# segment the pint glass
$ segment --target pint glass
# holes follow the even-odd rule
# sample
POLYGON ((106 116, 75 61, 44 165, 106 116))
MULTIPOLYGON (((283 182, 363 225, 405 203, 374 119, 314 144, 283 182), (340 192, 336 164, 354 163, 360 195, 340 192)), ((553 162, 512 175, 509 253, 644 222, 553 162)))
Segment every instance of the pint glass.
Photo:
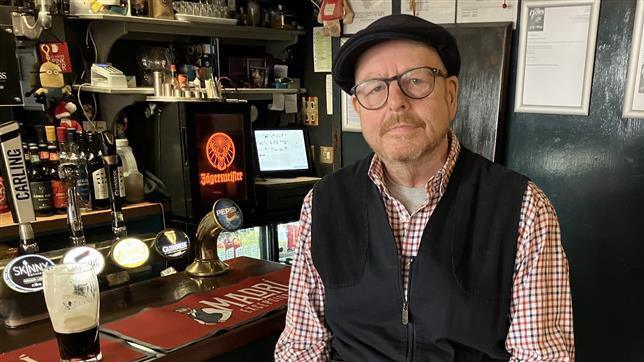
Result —
POLYGON ((55 333, 57 338, 61 361, 99 361, 102 357, 100 349, 98 328, 100 295, 97 277, 92 266, 88 264, 61 264, 46 268, 43 273, 43 287, 46 304, 55 333))

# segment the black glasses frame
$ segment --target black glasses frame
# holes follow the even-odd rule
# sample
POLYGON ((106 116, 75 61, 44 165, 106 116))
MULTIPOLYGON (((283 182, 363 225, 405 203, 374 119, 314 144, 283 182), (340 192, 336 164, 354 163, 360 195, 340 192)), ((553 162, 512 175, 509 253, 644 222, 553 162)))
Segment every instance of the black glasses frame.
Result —
POLYGON ((354 95, 362 107, 369 110, 376 110, 381 108, 387 103, 390 93, 389 88, 391 82, 395 80, 397 83, 399 88, 406 97, 413 99, 422 99, 427 97, 432 94, 435 87, 435 80, 436 76, 447 78, 448 76, 440 70, 436 68, 427 66, 422 66, 409 69, 402 73, 388 78, 375 78, 364 80, 360 82, 353 86, 350 90, 351 94, 354 95), (402 77, 409 73, 419 69, 429 69, 432 73, 434 77, 434 83, 430 92, 423 96, 417 97, 412 96, 407 93, 402 86, 401 81, 402 77), (383 81, 386 83, 387 94, 384 100, 380 106, 370 108, 370 107, 365 106, 355 92, 358 87, 363 84, 374 80, 383 81))

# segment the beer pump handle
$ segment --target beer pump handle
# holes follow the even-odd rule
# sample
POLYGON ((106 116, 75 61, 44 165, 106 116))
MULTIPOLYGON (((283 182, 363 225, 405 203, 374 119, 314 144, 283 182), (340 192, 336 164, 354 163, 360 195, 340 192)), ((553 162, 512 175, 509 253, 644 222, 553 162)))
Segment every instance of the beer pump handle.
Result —
POLYGON ((72 245, 77 246, 85 245, 85 239, 83 227, 82 220, 80 216, 80 210, 78 204, 76 187, 67 189, 68 207, 67 213, 68 219, 70 223, 70 229, 71 233, 70 240, 72 241, 72 245))
POLYGON ((222 198, 217 200, 212 207, 212 211, 204 216, 198 226, 197 231, 196 255, 194 261, 186 267, 185 272, 189 275, 202 277, 219 275, 229 271, 229 266, 218 258, 216 247, 218 237, 222 231, 232 232, 237 230, 243 225, 243 215, 241 210, 238 205, 231 200, 222 198))
POLYGON ((61 179, 66 184, 68 205, 67 210, 67 215, 71 233, 70 239, 73 246, 78 246, 85 245, 85 240, 82 221, 77 196, 78 165, 70 163, 64 163, 59 165, 58 172, 61 179))
POLYGON ((108 179, 108 187, 113 218, 112 229, 116 239, 127 236, 127 232, 122 213, 122 208, 119 191, 120 187, 119 182, 121 182, 119 175, 118 164, 118 157, 116 150, 114 135, 111 131, 103 131, 101 139, 101 149, 106 175, 108 179))
POLYGON ((32 196, 27 177, 27 172, 22 147, 22 142, 19 130, 18 122, 12 121, 0 124, 0 149, 2 153, 2 159, 3 163, 2 172, 5 182, 8 187, 10 197, 8 197, 11 208, 13 220, 18 224, 20 242, 19 249, 20 254, 30 254, 39 252, 38 246, 34 239, 33 229, 31 223, 36 220, 32 202, 32 196))

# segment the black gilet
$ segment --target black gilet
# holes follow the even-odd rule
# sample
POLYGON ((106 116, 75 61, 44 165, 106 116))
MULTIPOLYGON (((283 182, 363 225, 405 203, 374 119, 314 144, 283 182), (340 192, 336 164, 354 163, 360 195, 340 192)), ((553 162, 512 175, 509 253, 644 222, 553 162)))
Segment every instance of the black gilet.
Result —
POLYGON ((408 295, 404 296, 398 251, 378 189, 367 175, 372 156, 323 178, 313 189, 311 258, 325 286, 325 321, 333 336, 331 343, 331 359, 339 361, 420 361, 443 362, 506 361, 510 358, 504 346, 510 323, 509 316, 521 206, 528 179, 463 148, 457 161, 444 194, 425 227, 417 256, 411 262, 408 295))

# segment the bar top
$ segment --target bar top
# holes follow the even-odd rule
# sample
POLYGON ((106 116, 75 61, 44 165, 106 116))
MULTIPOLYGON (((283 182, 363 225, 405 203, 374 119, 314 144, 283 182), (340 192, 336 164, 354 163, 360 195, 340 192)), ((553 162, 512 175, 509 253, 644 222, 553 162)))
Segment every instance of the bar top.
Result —
MULTIPOLYGON (((157 278, 121 287, 101 293, 101 303, 100 322, 103 324, 135 314, 144 308, 166 305, 178 300, 189 294, 204 292, 236 283, 248 277, 264 274, 287 267, 282 264, 245 257, 240 257, 226 261, 231 267, 230 272, 217 277, 191 277, 182 272, 170 276, 157 278)), ((236 349, 254 341, 278 333, 284 328, 285 310, 266 315, 265 317, 206 339, 160 358, 160 360, 178 360, 189 354, 190 358, 203 359, 212 358, 236 349)), ((0 353, 13 350, 50 339, 55 337, 50 321, 48 319, 15 329, 8 329, 0 326, 0 353)))

